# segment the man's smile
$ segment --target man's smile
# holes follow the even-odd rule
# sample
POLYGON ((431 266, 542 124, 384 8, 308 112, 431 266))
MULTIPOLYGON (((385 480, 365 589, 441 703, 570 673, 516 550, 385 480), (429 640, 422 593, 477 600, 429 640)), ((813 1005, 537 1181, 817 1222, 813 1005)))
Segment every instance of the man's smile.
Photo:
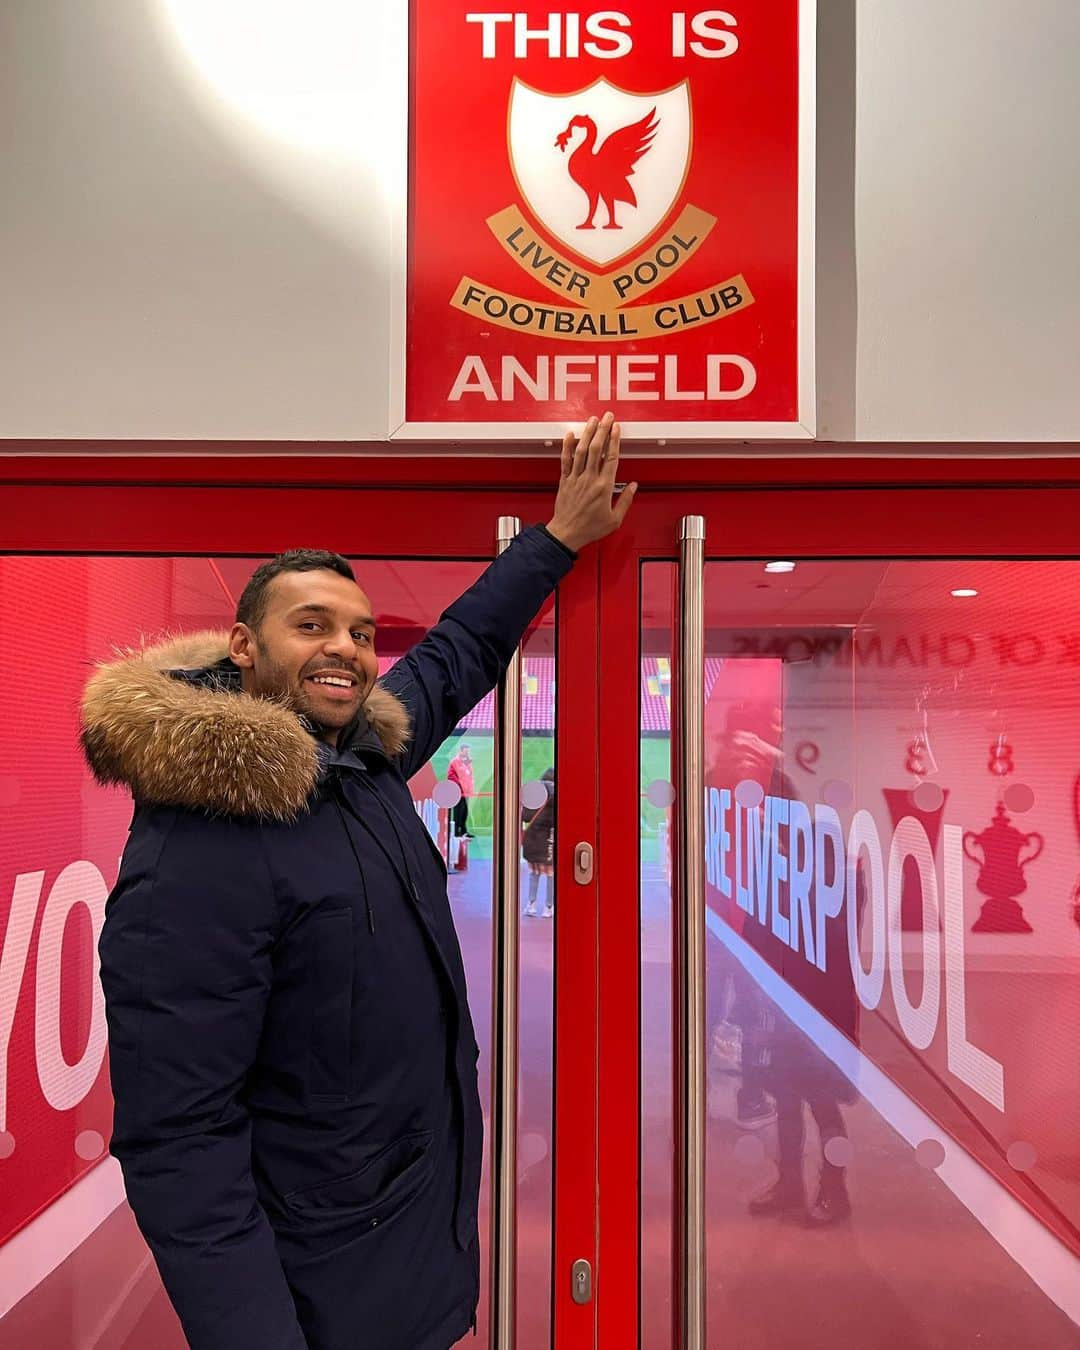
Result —
POLYGON ((346 671, 333 669, 317 672, 312 675, 304 677, 304 681, 321 695, 334 701, 348 702, 357 698, 361 690, 360 683, 356 676, 346 671))

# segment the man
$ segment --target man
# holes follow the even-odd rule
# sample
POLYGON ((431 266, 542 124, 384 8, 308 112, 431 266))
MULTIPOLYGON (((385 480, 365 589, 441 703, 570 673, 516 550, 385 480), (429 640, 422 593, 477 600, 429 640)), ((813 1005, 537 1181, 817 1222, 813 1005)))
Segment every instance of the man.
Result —
POLYGON ((470 745, 463 742, 458 748, 458 752, 451 760, 448 767, 447 780, 458 785, 461 795, 458 801, 452 809, 452 815, 455 837, 472 839, 476 836, 468 830, 468 800, 475 791, 470 745))
POLYGON ((296 550, 258 568, 241 597, 233 630, 173 641, 98 670, 84 696, 83 746, 100 781, 129 783, 137 805, 116 888, 109 898, 100 947, 116 1108, 112 1149, 122 1165, 130 1203, 194 1350, 445 1350, 474 1324, 479 1284, 477 1217, 482 1125, 476 1074, 477 1050, 441 858, 412 807, 406 781, 502 674, 529 622, 582 547, 619 527, 633 499, 633 484, 612 504, 620 435, 608 414, 563 443, 561 483, 550 525, 526 529, 411 651, 378 682, 371 605, 342 557, 296 550))

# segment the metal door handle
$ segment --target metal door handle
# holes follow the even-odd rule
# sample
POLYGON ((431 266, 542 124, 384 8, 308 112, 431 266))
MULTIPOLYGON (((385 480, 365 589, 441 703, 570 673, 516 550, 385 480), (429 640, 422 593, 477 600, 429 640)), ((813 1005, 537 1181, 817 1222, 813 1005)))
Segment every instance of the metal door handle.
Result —
MULTIPOLYGON (((521 651, 516 651, 497 690, 496 788, 492 978, 492 1137, 490 1232, 490 1350, 514 1350, 516 1314, 517 1118, 519 990, 518 986, 521 739, 521 651)), ((521 530, 519 518, 499 517, 496 549, 501 555, 521 530)))
POLYGON ((683 517, 680 528, 678 669, 676 685, 677 763, 677 841, 674 903, 676 1119, 675 1144, 675 1344, 681 1350, 705 1350, 705 1039, 704 748, 704 518, 699 516, 683 517))
POLYGON ((594 854, 592 846, 587 842, 582 841, 575 846, 574 855, 574 879, 578 885, 587 885, 593 880, 594 854))

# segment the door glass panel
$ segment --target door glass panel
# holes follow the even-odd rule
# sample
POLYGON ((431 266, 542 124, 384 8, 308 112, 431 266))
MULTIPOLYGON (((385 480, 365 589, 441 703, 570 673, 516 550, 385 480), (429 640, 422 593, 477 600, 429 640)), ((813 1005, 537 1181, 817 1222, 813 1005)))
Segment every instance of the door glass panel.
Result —
MULTIPOLYGON (((0 1098, 0 1343, 63 1350, 99 1339, 120 1350, 183 1350, 184 1338, 123 1195, 118 1166, 107 1154, 111 1117, 103 1012, 94 956, 107 892, 114 882, 132 811, 128 792, 95 785, 78 749, 78 707, 83 686, 94 663, 149 635, 229 628, 240 591, 260 559, 229 557, 5 557, 0 558, 0 794, 0 1098), (44 1054, 41 1027, 60 1054, 44 1054)), ((493 698, 473 710, 410 785, 418 813, 454 869, 448 891, 460 937, 481 1053, 480 1082, 485 1116, 489 1116, 492 867, 491 862, 493 698), (468 741, 473 765, 466 839, 454 840, 453 809, 438 803, 450 763, 468 741)), ((519 1169, 519 1344, 531 1350, 550 1344, 552 975, 553 921, 542 917, 522 920, 519 1169)), ((484 568, 481 562, 354 559, 356 574, 376 611, 381 671, 407 650, 484 568)), ((524 777, 538 779, 554 764, 554 607, 549 605, 529 638, 523 675, 524 777)), ((487 1151, 480 1227, 483 1280, 479 1331, 486 1335, 487 1151)))
MULTIPOLYGON (((1080 1032, 1080 700, 1076 633, 1080 631, 1080 563, 1033 561, 806 561, 781 574, 759 562, 709 563, 706 574, 705 764, 708 1098, 707 1140, 708 1344, 901 1346, 1072 1347, 1080 1343, 1080 1083, 1073 1050, 1080 1032)), ((643 1098, 643 1344, 670 1346, 670 1055, 670 887, 642 837, 642 1030, 645 1082, 662 1103, 643 1098)), ((648 662, 670 653, 672 565, 644 569, 642 761, 654 712, 648 662)))
MULTIPOLYGON (((549 603, 522 648, 522 848, 520 885, 517 1247, 517 1344, 528 1350, 551 1345, 552 1077, 554 915, 554 781, 555 685, 554 606, 549 603)), ((492 693, 472 710, 432 760, 428 774, 436 797, 454 803, 437 809, 436 835, 450 868, 448 892, 463 950, 471 1004, 481 1055, 479 1064, 481 1097, 485 1122, 485 1167, 481 1194, 482 1284, 477 1336, 488 1337, 488 1251, 491 1138, 491 1049, 492 875, 495 697, 492 693), (450 783, 471 787, 465 812, 450 783)), ((414 779, 411 785, 416 798, 429 789, 414 779)))
POLYGON ((522 647, 522 861, 520 896, 522 908, 519 955, 519 1039, 517 1239, 517 1343, 525 1350, 543 1350, 552 1344, 553 1080, 554 962, 557 897, 555 826, 556 784, 555 767, 556 665, 554 616, 549 612, 544 623, 530 633, 522 647))
POLYGON ((672 1251, 673 1151, 672 878, 671 832, 674 772, 671 737, 671 710, 676 570, 674 564, 656 563, 643 567, 639 739, 640 855, 640 944, 641 1162, 640 1322, 642 1346, 650 1350, 665 1350, 672 1345, 672 1251))

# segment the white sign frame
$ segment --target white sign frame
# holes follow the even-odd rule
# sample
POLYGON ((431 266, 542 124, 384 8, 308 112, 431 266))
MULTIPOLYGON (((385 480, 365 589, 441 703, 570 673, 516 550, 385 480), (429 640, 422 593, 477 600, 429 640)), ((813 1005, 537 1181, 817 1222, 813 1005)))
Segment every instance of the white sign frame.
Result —
MULTIPOLYGON (((816 384, 815 351, 817 0, 799 0, 798 266, 797 419, 789 422, 692 422, 645 421, 623 422, 624 443, 636 440, 672 442, 807 441, 816 438, 816 384)), ((406 129, 393 184, 389 184, 394 244, 392 267, 390 412, 392 423, 390 442, 546 442, 559 440, 573 424, 564 421, 448 422, 408 422, 405 418, 409 155, 411 136, 409 78, 399 82, 402 102, 395 122, 406 129)), ((399 8, 400 38, 408 52, 409 4, 399 8)))

